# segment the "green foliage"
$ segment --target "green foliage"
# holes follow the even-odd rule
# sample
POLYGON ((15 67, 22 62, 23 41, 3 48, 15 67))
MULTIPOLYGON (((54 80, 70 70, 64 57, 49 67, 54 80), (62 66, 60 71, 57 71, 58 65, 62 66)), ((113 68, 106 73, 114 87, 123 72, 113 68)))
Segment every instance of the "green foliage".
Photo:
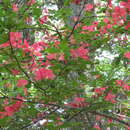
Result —
MULTIPOLYGON (((42 9, 47 6, 43 2, 30 3, 26 3, 26 5, 15 9, 11 0, 4 0, 0 7, 0 99, 0 126, 3 130, 6 129, 35 129, 56 130, 66 128, 78 129, 79 130, 83 128, 96 129, 95 126, 100 124, 102 128, 106 129, 114 127, 124 129, 128 126, 127 121, 129 124, 129 99, 130 95, 129 62, 130 59, 128 53, 130 48, 129 43, 129 36, 128 34, 130 30, 126 28, 129 23, 129 13, 125 10, 128 15, 126 15, 126 19, 110 7, 99 7, 93 6, 97 11, 97 18, 93 13, 93 9, 88 9, 84 10, 83 17, 77 21, 71 19, 74 10, 69 6, 76 1, 68 0, 64 1, 63 7, 59 9, 42 9), (119 119, 115 110, 120 106, 120 114, 126 115, 126 118, 123 123, 119 119), (109 118, 113 119, 113 123, 107 123, 109 118), (119 14, 117 16, 113 17, 112 12, 119 14), (100 121, 96 119, 97 115, 101 117, 100 121), (67 23, 74 23, 73 27, 67 24, 67 23), (119 79, 123 81, 123 84, 118 83, 119 79), (27 21, 31 17, 32 21, 27 21), (40 124, 40 121, 46 121, 44 122, 40 124), (106 17, 105 11, 108 13, 106 17), (11 31, 13 36, 10 36, 11 31)), ((76 2, 76 7, 79 6, 76 2)), ((113 4, 113 9, 115 8, 113 4)))

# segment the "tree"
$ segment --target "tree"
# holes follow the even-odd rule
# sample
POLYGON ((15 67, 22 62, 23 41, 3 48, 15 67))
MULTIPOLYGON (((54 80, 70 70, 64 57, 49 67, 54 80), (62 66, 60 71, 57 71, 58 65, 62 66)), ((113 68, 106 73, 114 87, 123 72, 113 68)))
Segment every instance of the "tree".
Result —
POLYGON ((129 82, 129 61, 130 57, 129 46, 129 24, 130 1, 118 1, 118 6, 111 3, 111 1, 105 2, 104 5, 99 5, 87 3, 83 0, 68 0, 63 3, 64 8, 54 9, 56 8, 47 9, 47 7, 43 6, 44 2, 31 0, 21 7, 9 0, 3 0, 0 6, 1 17, 0 18, 0 36, 0 57, 1 83, 0 96, 1 100, 0 113, 0 125, 2 129, 12 129, 16 130, 23 129, 45 129, 45 130, 69 128, 75 129, 77 128, 82 130, 89 129, 106 130, 107 128, 114 129, 130 129, 129 100, 129 93, 130 89, 129 82), (77 4, 83 4, 82 8, 83 14, 76 17, 72 17, 73 22, 68 24, 70 20, 69 16, 72 16, 72 10, 69 8, 72 3, 77 4), (32 29, 35 40, 30 40, 23 35, 23 30, 32 29), (59 26, 53 23, 58 20, 59 26), (96 15, 92 14, 95 9, 96 15), (31 24, 26 24, 31 21, 32 20, 31 24), (107 58, 103 56, 108 55, 107 58))

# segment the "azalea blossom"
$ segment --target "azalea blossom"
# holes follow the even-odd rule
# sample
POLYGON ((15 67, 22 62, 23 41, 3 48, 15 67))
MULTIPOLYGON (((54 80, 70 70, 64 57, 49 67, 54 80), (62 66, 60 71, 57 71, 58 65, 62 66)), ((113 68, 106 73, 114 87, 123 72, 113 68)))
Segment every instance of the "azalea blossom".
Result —
POLYGON ((12 7, 12 8, 14 12, 18 12, 18 8, 17 4, 13 4, 12 7))
POLYGON ((79 57, 83 59, 88 60, 89 59, 88 56, 88 51, 89 53, 88 49, 85 49, 85 48, 81 46, 81 47, 77 49, 73 49, 71 50, 71 54, 73 58, 78 58, 79 57))
POLYGON ((28 81, 24 79, 20 79, 19 81, 18 79, 17 85, 18 87, 22 87, 27 85, 28 83, 28 81))
POLYGON ((37 71, 35 71, 34 75, 35 73, 35 79, 37 80, 50 79, 51 79, 51 80, 55 78, 55 76, 52 70, 44 68, 42 68, 38 69, 37 71))
POLYGON ((94 8, 93 4, 86 4, 84 10, 86 11, 90 11, 94 8))
POLYGON ((130 52, 126 52, 124 55, 124 57, 130 59, 130 52))
POLYGON ((108 93, 106 97, 105 95, 105 100, 111 102, 112 103, 116 103, 115 97, 117 96, 111 93, 108 93))
POLYGON ((96 88, 95 87, 94 92, 100 95, 104 93, 103 92, 107 89, 104 87, 100 88, 96 88))

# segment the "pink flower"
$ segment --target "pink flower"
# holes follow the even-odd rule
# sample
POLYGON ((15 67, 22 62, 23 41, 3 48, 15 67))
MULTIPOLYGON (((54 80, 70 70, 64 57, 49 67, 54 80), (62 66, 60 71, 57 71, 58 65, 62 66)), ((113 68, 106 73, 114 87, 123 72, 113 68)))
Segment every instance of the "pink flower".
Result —
POLYGON ((8 46, 10 46, 9 41, 8 42, 1 44, 0 43, 0 48, 10 47, 8 46))
POLYGON ((100 130, 102 129, 98 126, 100 125, 95 124, 93 128, 98 129, 96 130, 100 130))
POLYGON ((65 61, 65 59, 64 54, 61 54, 58 59, 60 61, 65 61))
POLYGON ((48 18, 48 16, 43 16, 43 17, 39 19, 40 24, 43 24, 47 22, 48 18))
POLYGON ((90 11, 94 8, 93 4, 86 4, 84 10, 86 11, 90 11))
POLYGON ((18 87, 22 87, 27 85, 28 83, 28 81, 23 79, 19 79, 21 80, 18 80, 17 85, 18 87))
POLYGON ((4 112, 0 112, 0 119, 3 119, 6 115, 7 117, 7 114, 4 110, 4 112))
POLYGON ((83 26, 82 28, 83 30, 87 30, 91 32, 93 32, 95 29, 96 25, 91 25, 89 26, 83 26))
POLYGON ((15 110, 16 109, 12 106, 14 105, 9 105, 11 106, 6 106, 5 109, 7 116, 12 116, 14 114, 15 110))
POLYGON ((11 71, 13 75, 17 75, 21 72, 18 70, 14 69, 12 70, 11 71))
POLYGON ((109 23, 110 22, 108 18, 104 18, 103 20, 105 23, 109 23))
POLYGON ((85 100, 85 98, 77 97, 74 99, 74 102, 78 102, 76 103, 80 102, 84 102, 85 100))
POLYGON ((110 118, 109 120, 108 118, 108 122, 111 123, 114 121, 110 118))
POLYGON ((116 84, 120 86, 124 85, 124 81, 122 80, 116 80, 116 84))
MULTIPOLYGON (((14 113, 18 111, 19 111, 19 110, 22 106, 23 102, 21 101, 17 101, 16 103, 9 106, 7 106, 4 108, 6 113, 6 116, 13 116, 14 113)), ((17 98, 18 98, 18 97, 17 96, 17 98)))
POLYGON ((126 90, 130 91, 130 86, 129 86, 126 84, 123 85, 124 90, 126 90))
POLYGON ((20 47, 20 45, 22 42, 22 33, 20 32, 10 32, 10 41, 12 45, 12 46, 16 47, 20 47))
POLYGON ((12 8, 14 12, 18 12, 18 9, 17 4, 13 4, 12 7, 12 8))
POLYGON ((71 50, 71 54, 73 58, 78 58, 79 57, 83 59, 88 60, 88 51, 89 53, 88 49, 85 49, 85 48, 81 46, 81 47, 77 49, 73 49, 71 50))
POLYGON ((57 54, 55 53, 50 53, 52 54, 49 54, 45 57, 49 60, 53 60, 57 58, 57 54))
POLYGON ((50 79, 54 79, 55 77, 54 73, 52 72, 53 71, 45 68, 41 68, 39 69, 35 72, 35 79, 37 80, 50 79))
POLYGON ((104 87, 100 88, 96 88, 95 87, 94 92, 101 95, 102 93, 103 95, 103 92, 107 89, 104 87))
POLYGON ((105 98, 105 100, 112 103, 116 103, 115 97, 116 97, 114 94, 110 93, 109 92, 105 98))
POLYGON ((108 0, 108 4, 111 8, 112 4, 112 0, 108 0))
POLYGON ((124 55, 124 57, 130 59, 130 52, 126 52, 124 55))
POLYGON ((32 5, 36 3, 36 1, 34 0, 29 0, 28 5, 32 6, 32 5))

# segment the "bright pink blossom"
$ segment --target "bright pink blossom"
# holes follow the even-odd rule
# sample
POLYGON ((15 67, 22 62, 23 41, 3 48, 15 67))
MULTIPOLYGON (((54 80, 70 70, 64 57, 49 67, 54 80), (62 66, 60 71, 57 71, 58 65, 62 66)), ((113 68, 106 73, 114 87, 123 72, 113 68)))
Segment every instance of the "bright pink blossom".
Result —
POLYGON ((114 121, 110 118, 109 120, 108 118, 108 122, 111 123, 114 121))
MULTIPOLYGON (((15 112, 19 111, 19 110, 22 106, 23 105, 23 101, 16 101, 16 103, 5 107, 4 110, 5 108, 5 112, 3 112, 4 116, 2 117, 7 116, 13 116, 15 112)), ((23 97, 22 97, 19 95, 15 98, 23 100, 23 97)))
POLYGON ((94 8, 93 4, 86 4, 84 10, 86 11, 90 11, 94 8))
POLYGON ((124 90, 130 91, 130 86, 126 84, 124 84, 123 87, 124 90))
POLYGON ((4 42, 6 43, 0 44, 0 48, 10 47, 8 46, 10 46, 9 42, 4 42))
POLYGON ((49 60, 53 60, 57 58, 57 54, 55 53, 50 53, 52 54, 49 54, 45 57, 49 60))
POLYGON ((85 98, 77 97, 75 97, 74 100, 74 102, 78 102, 76 103, 80 102, 84 102, 85 100, 85 98))
POLYGON ((100 95, 104 93, 103 92, 107 89, 104 87, 100 88, 96 88, 95 87, 94 92, 100 95))
POLYGON ((130 52, 126 52, 124 55, 124 57, 130 59, 130 52))
POLYGON ((37 80, 50 79, 54 79, 55 77, 55 76, 52 70, 44 68, 42 68, 38 69, 35 73, 35 79, 37 80))
POLYGON ((17 85, 18 87, 22 87, 27 85, 28 83, 28 81, 23 79, 19 79, 21 80, 18 80, 17 85))
POLYGON ((108 0, 108 4, 111 8, 112 4, 112 0, 108 0))
POLYGON ((49 17, 45 15, 44 17, 43 15, 43 17, 39 19, 40 24, 43 24, 47 22, 48 18, 49 17))
POLYGON ((13 4, 12 7, 12 8, 14 12, 18 12, 18 8, 17 4, 13 4))
POLYGON ((108 18, 104 18, 103 21, 108 24, 110 21, 108 18))
POLYGON ((77 49, 73 49, 71 50, 71 54, 73 58, 78 58, 79 57, 83 59, 88 60, 88 51, 89 53, 88 49, 85 49, 85 48, 81 46, 81 47, 77 49))
POLYGON ((10 42, 12 45, 12 46, 20 48, 22 46, 20 45, 22 42, 22 33, 20 32, 10 32, 10 42))
POLYGON ((87 30, 91 32, 95 31, 95 27, 98 25, 91 25, 89 26, 83 26, 82 28, 83 30, 87 30))
POLYGON ((122 80, 116 80, 116 84, 120 86, 123 86, 124 85, 124 81, 122 80))
POLYGON ((117 96, 111 93, 108 93, 106 97, 105 96, 105 100, 112 103, 116 103, 115 97, 117 96))

